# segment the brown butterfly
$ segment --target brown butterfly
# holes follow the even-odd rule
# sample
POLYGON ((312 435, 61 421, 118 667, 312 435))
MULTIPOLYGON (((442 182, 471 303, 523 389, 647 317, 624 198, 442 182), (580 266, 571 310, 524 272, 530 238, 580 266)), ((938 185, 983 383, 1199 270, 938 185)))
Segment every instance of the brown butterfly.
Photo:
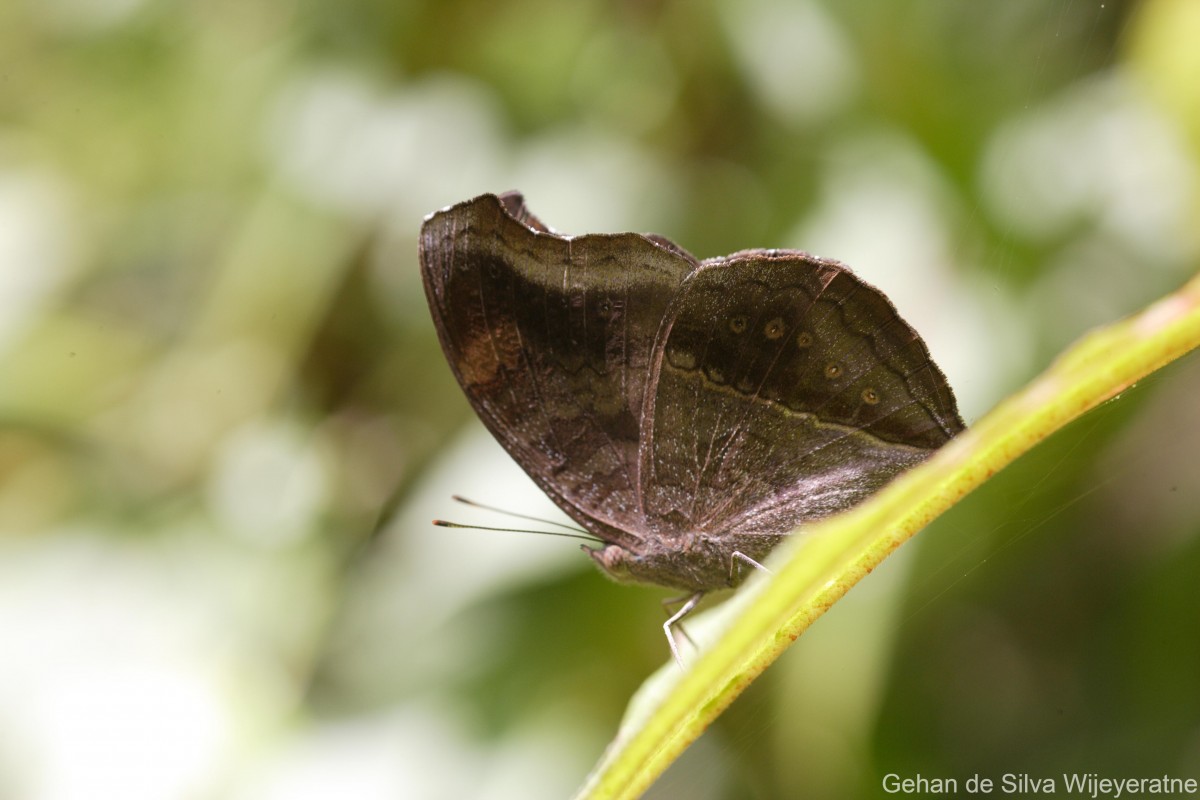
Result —
POLYGON ((885 296, 838 262, 791 250, 750 250, 701 261, 663 237, 630 233, 566 236, 554 232, 529 212, 519 194, 483 195, 429 215, 420 232, 420 263, 429 305, 447 360, 471 404, 488 429, 552 500, 605 546, 585 549, 604 571, 616 579, 683 589, 687 601, 665 626, 673 654, 679 655, 670 629, 709 592, 736 587, 745 575, 736 562, 757 566, 779 542, 802 523, 850 508, 964 430, 951 389, 920 338, 885 296))

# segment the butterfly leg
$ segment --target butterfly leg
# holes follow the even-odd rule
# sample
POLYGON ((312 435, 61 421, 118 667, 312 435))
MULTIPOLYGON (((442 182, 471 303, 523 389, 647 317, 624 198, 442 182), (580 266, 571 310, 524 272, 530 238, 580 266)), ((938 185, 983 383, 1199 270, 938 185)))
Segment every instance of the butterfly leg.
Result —
MULTIPOLYGON (((690 594, 676 597, 666 598, 662 600, 662 605, 666 616, 670 617, 673 613, 672 608, 685 602, 691 598, 690 594)), ((674 627, 679 631, 693 648, 698 649, 698 645, 694 641, 681 622, 677 622, 674 627)))
MULTIPOLYGON (((663 629, 673 656, 679 666, 683 669, 683 663, 672 629, 697 606, 704 593, 699 591, 689 597, 679 610, 672 615, 663 625, 663 629)), ((687 637, 690 643, 691 638, 687 637)))
POLYGON ((734 571, 736 567, 736 563, 740 561, 754 568, 762 571, 768 574, 773 574, 773 572, 757 561, 743 553, 735 550, 731 555, 730 564, 730 581, 732 585, 734 575, 734 571))

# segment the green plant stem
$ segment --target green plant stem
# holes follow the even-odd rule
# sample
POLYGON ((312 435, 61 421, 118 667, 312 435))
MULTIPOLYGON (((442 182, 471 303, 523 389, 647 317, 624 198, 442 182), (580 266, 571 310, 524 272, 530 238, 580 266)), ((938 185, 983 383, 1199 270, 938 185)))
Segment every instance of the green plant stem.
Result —
POLYGON ((1091 332, 1063 353, 1044 373, 923 464, 856 509, 813 525, 774 554, 771 563, 777 573, 770 579, 752 582, 737 596, 719 639, 682 674, 673 666, 648 683, 634 703, 622 728, 576 797, 581 800, 639 797, 727 706, 814 621, 899 546, 970 492, 1031 448, 1083 414, 1124 391, 1139 380, 1200 345, 1200 278, 1198 274, 1185 286, 1136 315, 1091 332))

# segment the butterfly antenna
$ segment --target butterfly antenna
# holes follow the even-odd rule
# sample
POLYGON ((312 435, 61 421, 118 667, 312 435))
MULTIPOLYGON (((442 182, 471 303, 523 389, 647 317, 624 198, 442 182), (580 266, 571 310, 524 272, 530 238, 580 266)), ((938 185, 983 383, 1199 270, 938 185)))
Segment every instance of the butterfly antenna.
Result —
POLYGON ((493 530, 503 534, 539 534, 543 536, 561 536, 565 539, 580 539, 590 542, 605 542, 598 536, 594 536, 583 529, 539 517, 533 517, 482 503, 478 503, 456 494, 451 496, 460 503, 471 507, 522 519, 545 525, 555 525, 566 530, 531 530, 527 528, 493 528, 488 525, 467 525, 460 522, 449 522, 444 519, 434 519, 433 524, 441 528, 461 528, 473 530, 493 530))
POLYGON ((546 531, 526 529, 505 528, 457 523, 438 519, 434 519, 433 524, 440 527, 463 529, 468 529, 501 532, 526 533, 579 539, 603 543, 603 540, 583 532, 577 533, 558 531, 546 531))
POLYGON ((501 514, 542 524, 551 525, 565 529, 592 539, 598 538, 589 534, 585 530, 559 522, 523 514, 477 502, 458 495, 452 495, 452 499, 465 505, 501 514))

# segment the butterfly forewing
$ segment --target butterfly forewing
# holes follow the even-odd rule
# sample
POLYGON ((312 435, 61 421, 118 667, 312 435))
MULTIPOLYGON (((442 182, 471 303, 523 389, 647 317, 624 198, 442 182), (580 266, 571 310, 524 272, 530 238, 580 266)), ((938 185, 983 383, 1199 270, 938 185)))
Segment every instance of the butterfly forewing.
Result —
POLYGON ((524 208, 517 194, 500 197, 486 195, 431 215, 421 231, 420 255, 427 294, 444 351, 474 409, 511 455, 569 515, 606 540, 633 546, 641 520, 636 501, 643 402, 654 340, 666 309, 682 278, 696 266, 689 256, 634 234, 563 237, 554 235, 524 208))

